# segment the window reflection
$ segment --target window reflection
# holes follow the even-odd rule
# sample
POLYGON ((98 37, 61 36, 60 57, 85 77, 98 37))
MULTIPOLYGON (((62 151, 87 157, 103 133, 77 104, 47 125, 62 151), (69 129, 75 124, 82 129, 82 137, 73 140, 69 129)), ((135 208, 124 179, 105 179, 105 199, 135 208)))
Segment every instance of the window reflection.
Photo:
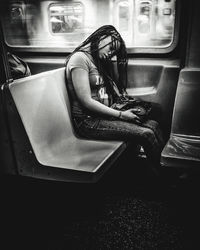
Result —
POLYGON ((120 31, 127 31, 128 29, 130 16, 129 15, 129 7, 128 2, 124 1, 123 2, 119 2, 119 27, 120 31))
POLYGON ((140 6, 139 15, 137 19, 138 23, 138 28, 140 33, 146 33, 150 32, 150 18, 151 6, 149 2, 142 2, 144 3, 140 3, 140 6))
POLYGON ((84 14, 83 5, 80 3, 72 3, 68 5, 51 5, 49 11, 50 9, 50 17, 51 29, 53 33, 69 33, 76 32, 83 27, 84 21, 84 14))
MULTIPOLYGON (((127 23, 131 22, 131 30, 126 34, 124 34, 124 38, 127 42, 129 47, 151 47, 155 46, 162 47, 166 47, 170 45, 173 41, 174 33, 175 9, 175 0, 135 0, 131 12, 130 11, 131 8, 129 6, 129 11, 130 15, 128 17, 127 23), (132 33, 132 38, 130 41, 130 36, 132 33)), ((115 22, 120 32, 124 32, 120 25, 117 24, 121 22, 121 16, 117 16, 115 22)), ((131 0, 122 0, 114 3, 120 6, 121 3, 125 4, 125 2, 131 6, 131 0)))
POLYGON ((106 24, 112 24, 118 29, 125 41, 127 46, 131 48, 138 47, 164 47, 168 47, 173 42, 174 36, 175 12, 175 4, 176 0, 90 0, 69 1, 65 0, 50 1, 52 0, 30 0, 22 1, 8 0, 6 8, 2 11, 3 26, 6 42, 12 46, 26 46, 66 48, 77 46, 81 42, 90 34, 100 26, 106 24))

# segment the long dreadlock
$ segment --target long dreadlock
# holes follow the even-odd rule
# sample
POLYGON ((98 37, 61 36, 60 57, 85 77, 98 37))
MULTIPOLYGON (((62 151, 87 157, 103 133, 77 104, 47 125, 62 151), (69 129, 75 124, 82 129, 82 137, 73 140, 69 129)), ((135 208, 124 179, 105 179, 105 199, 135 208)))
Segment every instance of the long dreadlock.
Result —
POLYGON ((114 26, 110 25, 104 25, 91 34, 88 38, 84 41, 67 57, 66 62, 66 66, 68 62, 71 55, 78 51, 84 51, 91 54, 94 60, 95 65, 101 74, 107 86, 108 91, 114 95, 116 94, 113 87, 113 80, 118 88, 121 95, 126 91, 127 83, 127 58, 126 47, 124 41, 121 36, 115 28, 114 26), (116 51, 117 65, 118 75, 118 79, 114 79, 113 67, 110 56, 106 61, 99 58, 99 46, 99 42, 109 36, 111 36, 111 41, 113 49, 116 51), (87 50, 90 46, 90 52, 87 50))

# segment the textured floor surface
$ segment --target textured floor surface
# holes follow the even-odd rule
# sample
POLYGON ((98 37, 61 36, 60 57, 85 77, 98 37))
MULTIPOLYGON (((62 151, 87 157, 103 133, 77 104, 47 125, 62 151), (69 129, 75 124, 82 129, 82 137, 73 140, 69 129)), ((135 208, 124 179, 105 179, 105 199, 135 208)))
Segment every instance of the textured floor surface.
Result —
POLYGON ((141 159, 127 165, 123 165, 123 162, 108 172, 98 184, 86 185, 80 184, 76 185, 72 184, 38 182, 20 181, 13 181, 12 178, 7 181, 3 180, 1 191, 3 190, 1 198, 1 206, 3 209, 1 214, 2 220, 1 226, 3 231, 2 236, 4 244, 2 250, 6 249, 65 250, 105 250, 110 249, 117 250, 121 250, 125 249, 130 250, 166 250, 185 249, 192 250, 200 249, 198 242, 200 232, 199 227, 199 187, 198 177, 174 188, 167 187, 155 179, 146 165, 145 160, 141 159))

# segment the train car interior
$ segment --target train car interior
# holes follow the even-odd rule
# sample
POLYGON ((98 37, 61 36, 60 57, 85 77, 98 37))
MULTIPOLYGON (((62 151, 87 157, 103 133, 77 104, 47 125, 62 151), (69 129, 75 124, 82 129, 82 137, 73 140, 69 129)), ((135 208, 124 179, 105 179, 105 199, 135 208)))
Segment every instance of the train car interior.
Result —
POLYGON ((21 0, 1 0, 0 5, 0 81, 1 88, 0 103, 0 164, 1 238, 2 250, 25 249, 60 250, 64 249, 121 250, 195 250, 200 249, 199 236, 200 208, 199 204, 200 152, 200 22, 200 1, 196 0, 21 0), (66 87, 66 57, 94 31, 103 25, 112 25, 118 30, 126 44, 128 60, 127 73, 128 73, 127 92, 129 96, 152 103, 162 109, 162 128, 165 139, 165 145, 160 156, 160 167, 164 178, 154 176, 149 166, 148 158, 141 146, 123 141, 91 140, 80 137, 75 131, 72 117, 69 93, 66 87))
POLYGON ((39 0, 20 1, 10 0, 2 2, 1 7, 1 138, 1 160, 3 173, 47 179, 77 182, 96 182, 120 157, 127 149, 129 145, 125 142, 110 142, 83 140, 75 134, 71 121, 69 104, 64 76, 66 56, 82 41, 97 28, 105 24, 112 24, 118 29, 126 43, 128 55, 128 82, 127 91, 130 96, 155 103, 161 107, 164 121, 164 133, 167 143, 162 153, 160 162, 163 169, 189 169, 198 168, 200 161, 200 129, 198 108, 199 100, 199 89, 198 82, 199 78, 198 17, 197 8, 199 2, 193 1, 186 7, 187 1, 169 0, 123 0, 95 1, 89 0, 71 1, 63 0, 57 1, 39 0), (23 61, 28 66, 29 74, 17 77, 13 75, 10 67, 8 55, 14 55, 23 61))

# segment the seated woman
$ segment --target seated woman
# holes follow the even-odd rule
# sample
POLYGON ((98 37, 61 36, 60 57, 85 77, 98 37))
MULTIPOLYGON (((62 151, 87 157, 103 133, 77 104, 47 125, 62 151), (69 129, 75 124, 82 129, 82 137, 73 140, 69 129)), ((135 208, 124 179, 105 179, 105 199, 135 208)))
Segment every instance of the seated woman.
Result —
POLYGON ((148 159, 152 162, 154 166, 158 165, 160 160, 160 155, 164 144, 161 132, 157 121, 150 119, 142 120, 136 113, 134 108, 120 109, 120 105, 127 102, 130 98, 126 95, 127 77, 127 56, 125 44, 121 36, 113 26, 106 25, 99 28, 93 33, 79 46, 68 56, 66 63, 66 71, 67 85, 70 96, 72 109, 72 113, 75 129, 80 136, 91 139, 108 140, 118 140, 131 142, 134 144, 141 145, 144 149, 148 159))

